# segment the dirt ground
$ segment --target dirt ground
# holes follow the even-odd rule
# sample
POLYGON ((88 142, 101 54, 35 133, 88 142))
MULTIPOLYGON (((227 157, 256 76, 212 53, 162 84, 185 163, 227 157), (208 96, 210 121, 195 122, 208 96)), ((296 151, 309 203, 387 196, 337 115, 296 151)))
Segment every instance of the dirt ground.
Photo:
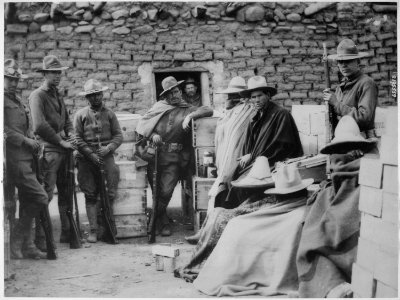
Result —
MULTIPOLYGON (((111 245, 101 242, 94 244, 85 243, 81 249, 70 249, 68 244, 62 244, 58 243, 60 227, 55 198, 50 204, 50 208, 57 244, 58 260, 11 260, 10 270, 11 278, 4 281, 4 295, 11 297, 138 297, 193 297, 197 298, 206 296, 196 290, 193 285, 173 276, 174 274, 156 270, 154 258, 151 252, 152 245, 147 244, 147 237, 122 239, 118 245, 111 245)), ((172 237, 157 237, 157 243, 170 243, 180 248, 180 255, 177 259, 177 265, 182 265, 190 257, 193 246, 186 243, 183 236, 193 234, 190 226, 182 220, 179 200, 175 202, 168 213, 174 220, 172 237)), ((79 195, 79 203, 81 222, 87 221, 85 213, 83 197, 79 195)))

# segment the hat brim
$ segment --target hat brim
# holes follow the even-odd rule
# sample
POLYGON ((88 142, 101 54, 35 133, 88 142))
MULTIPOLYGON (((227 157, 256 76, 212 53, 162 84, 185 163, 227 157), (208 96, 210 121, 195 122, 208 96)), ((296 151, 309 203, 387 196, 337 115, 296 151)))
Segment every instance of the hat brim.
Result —
POLYGON ((27 79, 28 77, 28 76, 24 74, 20 74, 19 76, 15 76, 6 74, 4 74, 4 76, 17 79, 27 79))
POLYGON ((240 92, 240 94, 242 97, 246 97, 246 98, 250 97, 251 93, 251 92, 260 90, 262 91, 266 91, 270 93, 271 97, 277 94, 277 89, 272 87, 268 87, 269 86, 265 87, 259 87, 251 89, 243 90, 245 91, 240 92))
POLYGON ((347 140, 333 141, 321 149, 320 152, 322 154, 341 154, 346 153, 350 151, 359 149, 360 150, 365 150, 374 145, 377 141, 377 139, 373 138, 361 140, 356 141, 352 140, 351 141, 347 140))
POLYGON ((170 87, 162 92, 161 92, 159 96, 161 96, 172 89, 180 85, 185 81, 183 80, 179 81, 178 80, 177 84, 170 87))
POLYGON ((63 67, 57 68, 43 69, 39 69, 35 71, 37 72, 47 72, 62 71, 70 68, 65 66, 63 67))
POLYGON ((272 188, 265 191, 264 190, 264 194, 286 194, 293 193, 306 188, 314 182, 314 180, 313 178, 309 178, 307 179, 303 179, 301 183, 298 185, 288 188, 272 188))
POLYGON ((102 87, 102 89, 100 90, 93 90, 81 92, 79 94, 80 96, 84 96, 86 95, 98 93, 102 92, 109 89, 107 88, 109 87, 102 87))
POLYGON ((259 179, 244 177, 246 178, 244 178, 240 180, 236 180, 231 182, 232 186, 236 187, 245 188, 252 188, 269 187, 273 187, 275 184, 273 178, 269 178, 262 180, 257 180, 259 179))
POLYGON ((234 88, 228 88, 226 89, 215 93, 218 94, 239 94, 239 93, 244 91, 246 89, 234 88))
POLYGON ((340 55, 336 54, 328 55, 328 57, 327 58, 331 60, 341 61, 342 60, 352 60, 368 56, 370 54, 366 52, 359 52, 356 56, 355 54, 349 55, 340 55))

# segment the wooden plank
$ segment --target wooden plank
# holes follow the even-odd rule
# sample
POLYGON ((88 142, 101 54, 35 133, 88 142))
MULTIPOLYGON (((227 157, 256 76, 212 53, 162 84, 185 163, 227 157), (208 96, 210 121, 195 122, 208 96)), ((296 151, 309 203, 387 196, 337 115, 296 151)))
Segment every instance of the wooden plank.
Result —
POLYGON ((371 187, 365 186, 361 186, 360 190, 359 205, 359 210, 367 213, 377 217, 381 217, 382 213, 383 195, 383 191, 382 189, 378 189, 371 187))
POLYGON ((137 169, 134 161, 117 161, 116 163, 119 168, 120 172, 120 180, 117 188, 125 189, 134 188, 147 188, 147 183, 146 168, 141 168, 137 169))
POLYGON ((114 216, 117 229, 117 238, 125 238, 145 236, 147 235, 147 218, 145 214, 140 214, 136 215, 116 215, 114 216))
POLYGON ((378 156, 366 156, 361 159, 360 166, 359 180, 359 184, 377 188, 379 190, 382 186, 382 182, 383 166, 378 156))
POLYGON ((201 118, 194 121, 192 127, 192 135, 193 147, 215 147, 215 139, 214 141, 216 126, 219 118, 215 117, 207 117, 205 118, 201 118))
POLYGON ((146 189, 117 189, 116 196, 114 200, 113 207, 114 215, 121 215, 140 214, 144 214, 146 210, 147 204, 147 200, 146 189))
POLYGON ((206 210, 208 208, 208 204, 209 198, 208 193, 215 180, 216 179, 210 178, 205 178, 193 177, 193 199, 194 207, 197 211, 202 209, 206 210))

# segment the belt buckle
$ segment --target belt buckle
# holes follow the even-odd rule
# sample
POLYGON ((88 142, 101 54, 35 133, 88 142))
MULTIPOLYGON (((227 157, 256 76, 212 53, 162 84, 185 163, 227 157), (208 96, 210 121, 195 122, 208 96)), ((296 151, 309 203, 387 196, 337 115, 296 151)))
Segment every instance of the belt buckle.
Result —
POLYGON ((178 144, 176 143, 170 143, 169 146, 169 152, 176 152, 178 149, 178 144))

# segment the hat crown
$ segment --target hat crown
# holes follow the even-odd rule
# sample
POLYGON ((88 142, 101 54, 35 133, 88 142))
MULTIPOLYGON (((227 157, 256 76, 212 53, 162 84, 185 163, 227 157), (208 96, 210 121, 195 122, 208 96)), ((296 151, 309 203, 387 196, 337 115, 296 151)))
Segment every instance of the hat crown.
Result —
POLYGON ((21 69, 19 67, 17 62, 13 59, 6 59, 4 63, 4 75, 6 76, 17 77, 21 77, 22 73, 21 69))
POLYGON ((359 127, 353 117, 346 115, 348 116, 343 116, 339 121, 336 127, 335 132, 335 139, 339 139, 344 136, 348 137, 349 136, 360 137, 361 135, 359 127))
POLYGON ((268 87, 266 80, 264 76, 254 76, 250 78, 248 82, 248 89, 250 89, 263 88, 268 87))
POLYGON ((268 178, 272 178, 269 165, 268 158, 264 156, 261 156, 257 157, 254 163, 247 176, 250 178, 254 178, 260 180, 268 178))
POLYGON ((355 44, 352 40, 348 39, 343 39, 339 44, 337 48, 337 52, 338 56, 354 55, 358 55, 358 50, 355 44))
POLYGON ((49 56, 45 56, 43 60, 43 70, 47 70, 63 68, 59 60, 56 56, 52 55, 47 55, 49 56))
POLYGON ((233 88, 244 89, 242 90, 246 89, 246 83, 244 78, 239 76, 234 76, 230 81, 228 85, 228 88, 233 88))
POLYGON ((167 90, 168 90, 174 86, 176 86, 178 83, 176 79, 172 76, 170 76, 163 79, 162 84, 162 88, 163 86, 164 91, 167 90))
POLYGON ((294 165, 293 164, 289 164, 287 165, 285 164, 280 166, 277 170, 275 177, 275 187, 281 189, 286 189, 294 187, 299 185, 303 182, 302 181, 298 168, 294 165))
POLYGON ((190 77, 185 80, 185 84, 196 84, 196 80, 195 82, 194 78, 190 77))
POLYGON ((100 91, 98 92, 102 91, 103 86, 102 85, 98 80, 94 79, 89 79, 84 85, 84 90, 85 92, 100 91))

